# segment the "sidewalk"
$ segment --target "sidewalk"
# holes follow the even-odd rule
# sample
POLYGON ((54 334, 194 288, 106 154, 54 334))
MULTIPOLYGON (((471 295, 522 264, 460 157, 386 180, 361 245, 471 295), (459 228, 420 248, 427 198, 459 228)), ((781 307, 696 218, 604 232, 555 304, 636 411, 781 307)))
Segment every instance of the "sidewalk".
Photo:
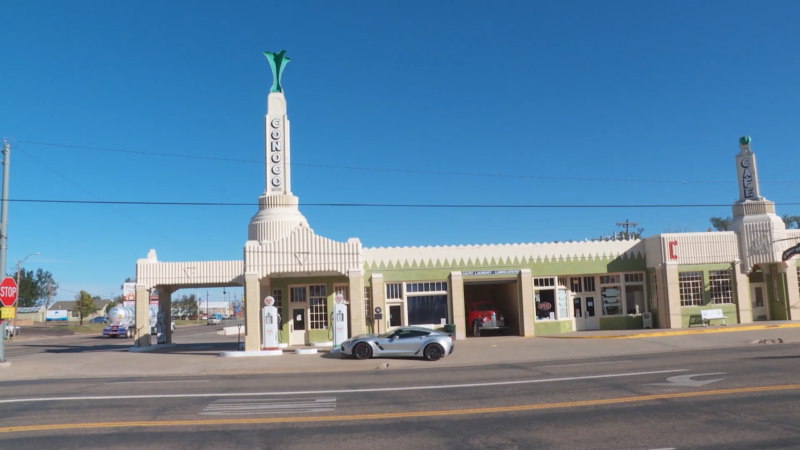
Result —
POLYGON ((706 327, 702 326, 698 326, 682 329, 646 329, 624 330, 606 330, 580 331, 542 337, 550 338, 581 339, 622 339, 659 337, 714 333, 741 332, 746 331, 791 328, 800 328, 800 321, 765 321, 747 324, 716 325, 706 327))
MULTIPOLYGON (((454 353, 440 361, 434 362, 412 359, 378 359, 358 361, 324 351, 314 355, 297 355, 287 351, 282 356, 234 358, 219 357, 219 351, 236 349, 236 338, 232 336, 227 339, 209 339, 208 343, 196 342, 144 353, 130 353, 126 342, 103 350, 74 348, 67 351, 56 351, 11 359, 11 365, 0 369, 0 381, 81 378, 232 375, 251 374, 315 373, 388 369, 439 368, 567 360, 744 346, 761 339, 780 339, 787 344, 800 343, 800 327, 775 327, 770 325, 757 330, 740 328, 735 332, 679 334, 656 336, 655 332, 650 334, 651 339, 558 339, 543 337, 524 338, 518 337, 493 337, 471 338, 456 341, 454 353)), ((630 336, 642 330, 631 330, 630 336)))

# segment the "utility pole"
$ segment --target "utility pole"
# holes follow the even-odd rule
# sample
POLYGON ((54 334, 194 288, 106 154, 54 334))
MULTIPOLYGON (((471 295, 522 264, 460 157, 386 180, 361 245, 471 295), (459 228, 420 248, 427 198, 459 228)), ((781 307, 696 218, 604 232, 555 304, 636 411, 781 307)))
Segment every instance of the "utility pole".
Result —
POLYGON ((625 229, 625 233, 624 238, 626 240, 630 240, 630 236, 629 229, 632 226, 638 226, 638 223, 631 223, 627 218, 626 221, 622 223, 617 223, 616 225, 625 229))
MULTIPOLYGON (((0 273, 4 278, 6 275, 7 238, 8 206, 8 191, 9 179, 10 157, 10 145, 7 141, 3 140, 3 156, 2 160, 3 170, 2 189, 0 201, 0 273)), ((0 355, 0 363, 5 363, 5 343, 7 331, 6 325, 4 321, 0 320, 0 355)))

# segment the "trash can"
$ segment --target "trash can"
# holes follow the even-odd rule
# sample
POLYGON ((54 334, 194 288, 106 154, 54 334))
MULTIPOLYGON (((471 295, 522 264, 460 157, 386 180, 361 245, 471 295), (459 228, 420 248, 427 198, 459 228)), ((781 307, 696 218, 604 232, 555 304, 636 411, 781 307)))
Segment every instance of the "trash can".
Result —
POLYGON ((444 329, 444 331, 448 333, 455 339, 456 329, 455 324, 445 324, 444 329))

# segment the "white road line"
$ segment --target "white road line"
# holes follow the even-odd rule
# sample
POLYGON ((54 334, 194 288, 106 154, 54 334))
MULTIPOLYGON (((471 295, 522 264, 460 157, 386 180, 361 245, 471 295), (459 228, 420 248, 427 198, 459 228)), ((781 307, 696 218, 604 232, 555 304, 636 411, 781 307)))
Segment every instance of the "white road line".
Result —
POLYGON ((336 398, 304 399, 260 399, 258 403, 247 402, 240 399, 220 400, 213 402, 206 407, 199 415, 230 415, 263 414, 267 413, 276 414, 286 414, 327 412, 335 411, 336 405, 336 398))
POLYGON ((223 397, 272 396, 338 394, 380 392, 388 392, 426 390, 486 387, 554 382, 614 378, 681 372, 685 372, 689 369, 668 370, 599 375, 514 381, 440 385, 396 387, 380 388, 303 391, 273 392, 210 393, 184 394, 121 395, 117 396, 52 397, 7 399, 0 400, 0 404, 57 401, 86 401, 109 400, 122 400, 164 398, 200 398, 223 397))
POLYGON ((102 384, 146 384, 177 383, 200 382, 208 382, 211 380, 163 380, 161 381, 127 381, 107 382, 102 384))
POLYGON ((611 361, 603 362, 581 363, 573 364, 553 365, 541 366, 541 368, 562 367, 583 366, 587 365, 608 364, 614 364, 619 363, 630 362, 630 360, 624 360, 620 361, 611 361))

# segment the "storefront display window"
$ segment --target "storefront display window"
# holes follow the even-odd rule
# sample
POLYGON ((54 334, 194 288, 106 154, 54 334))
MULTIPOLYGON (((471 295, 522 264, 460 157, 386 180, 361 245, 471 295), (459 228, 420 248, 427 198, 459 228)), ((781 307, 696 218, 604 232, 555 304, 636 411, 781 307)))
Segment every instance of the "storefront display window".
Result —
POLYGON ((567 294, 565 289, 558 289, 558 319, 564 319, 568 318, 567 307, 568 307, 567 302, 567 294))
POLYGON ((603 315, 617 315, 621 314, 620 289, 616 286, 612 287, 603 287, 601 291, 602 307, 603 315))
POLYGON ((408 296, 407 301, 407 307, 408 321, 409 325, 439 325, 448 322, 448 308, 446 295, 430 295, 426 296, 408 296))
POLYGON ((543 290, 535 292, 536 320, 546 320, 555 319, 555 294, 553 290, 543 290))

